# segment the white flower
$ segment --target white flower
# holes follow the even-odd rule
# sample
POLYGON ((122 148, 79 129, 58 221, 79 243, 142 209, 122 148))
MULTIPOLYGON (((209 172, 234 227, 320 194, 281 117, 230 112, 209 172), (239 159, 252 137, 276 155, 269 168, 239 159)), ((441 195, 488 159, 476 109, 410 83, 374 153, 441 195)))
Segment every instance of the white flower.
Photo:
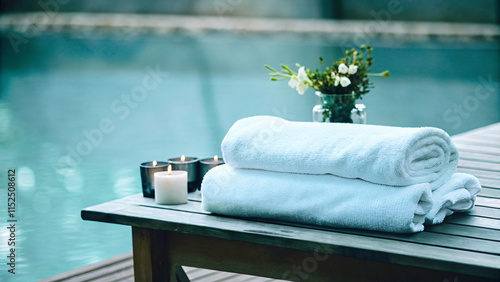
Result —
POLYGON ((290 87, 295 88, 300 95, 303 95, 304 93, 307 89, 312 83, 308 77, 304 67, 300 67, 296 76, 295 74, 291 77, 289 82, 288 83, 290 87))
POLYGON ((298 71, 297 78, 298 76, 299 81, 305 81, 309 83, 311 83, 310 79, 308 77, 304 67, 300 67, 298 71))
POLYGON ((293 74, 295 75, 292 75, 288 83, 288 84, 291 88, 295 88, 299 82, 297 76, 298 75, 293 74))
POLYGON ((340 77, 339 76, 335 76, 334 86, 338 86, 340 82, 340 77))
POLYGON ((348 71, 348 67, 343 63, 341 63, 338 67, 338 69, 339 73, 346 74, 348 71))
POLYGON ((355 74, 357 72, 358 68, 358 66, 354 65, 350 65, 348 71, 349 74, 355 74))
POLYGON ((301 83, 297 85, 296 89, 299 94, 302 95, 303 95, 305 91, 306 91, 309 86, 309 84, 308 84, 304 81, 301 82, 301 83))
POLYGON ((351 80, 350 82, 349 78, 345 77, 343 77, 340 79, 340 83, 342 87, 346 87, 351 84, 351 80))

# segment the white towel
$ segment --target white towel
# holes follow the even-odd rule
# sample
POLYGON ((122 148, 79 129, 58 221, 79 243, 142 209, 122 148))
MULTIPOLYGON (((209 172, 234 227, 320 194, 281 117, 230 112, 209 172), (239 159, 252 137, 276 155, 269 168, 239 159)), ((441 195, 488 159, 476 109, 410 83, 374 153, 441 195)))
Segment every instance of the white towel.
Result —
POLYGON ((453 214, 453 212, 461 212, 469 210, 473 208, 475 202, 476 196, 481 190, 481 186, 478 180, 472 175, 461 173, 455 173, 448 182, 437 189, 432 193, 434 204, 431 210, 426 217, 426 223, 433 224, 438 224, 442 222, 446 216, 453 214))
POLYGON ((458 163, 458 152, 447 133, 440 129, 427 127, 421 128, 409 128, 355 124, 333 123, 291 122, 280 118, 268 116, 257 116, 239 120, 229 130, 222 143, 223 158, 226 163, 235 168, 249 168, 273 171, 318 174, 332 174, 349 178, 359 178, 375 183, 387 185, 404 186, 425 182, 430 183, 431 189, 435 189, 443 184, 451 177, 458 163))
POLYGON ((204 177, 202 184, 202 208, 210 212, 232 216, 262 218, 341 228, 354 228, 401 233, 406 233, 422 231, 424 227, 425 216, 432 207, 432 195, 429 185, 425 183, 404 187, 383 186, 358 179, 350 179, 329 175, 319 175, 273 172, 269 171, 248 169, 234 169, 227 165, 221 165, 210 170, 204 177))

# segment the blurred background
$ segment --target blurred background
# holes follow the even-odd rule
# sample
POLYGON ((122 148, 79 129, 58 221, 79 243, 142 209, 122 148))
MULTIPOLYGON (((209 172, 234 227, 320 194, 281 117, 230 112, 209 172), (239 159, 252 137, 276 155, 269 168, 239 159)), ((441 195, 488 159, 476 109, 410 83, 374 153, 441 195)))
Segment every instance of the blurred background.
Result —
MULTIPOLYGON (((79 216, 82 208, 140 192, 139 163, 184 155, 206 158, 220 153, 220 144, 225 133, 237 119, 254 115, 273 115, 296 121, 310 121, 315 100, 312 88, 301 96, 284 82, 270 82, 265 63, 278 69, 280 64, 294 65, 298 63, 312 69, 319 66, 318 57, 322 56, 329 65, 345 55, 345 50, 365 43, 374 47, 372 72, 390 70, 391 78, 371 78, 374 87, 361 102, 366 105, 368 123, 401 126, 433 126, 442 128, 452 135, 500 121, 499 79, 500 75, 500 3, 493 0, 467 1, 353 0, 349 1, 241 0, 138 1, 4 0, 0 9, 0 175, 6 180, 8 168, 17 170, 17 256, 16 275, 9 274, 5 263, 0 264, 0 281, 33 281, 132 251, 130 227, 83 221, 79 216)), ((6 204, 6 189, 1 189, 0 249, 2 257, 7 253, 6 204)))

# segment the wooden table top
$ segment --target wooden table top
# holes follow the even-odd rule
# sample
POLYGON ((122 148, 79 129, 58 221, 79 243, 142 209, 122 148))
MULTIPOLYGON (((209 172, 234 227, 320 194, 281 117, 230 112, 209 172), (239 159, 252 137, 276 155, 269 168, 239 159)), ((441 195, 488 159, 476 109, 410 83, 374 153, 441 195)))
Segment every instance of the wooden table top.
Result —
POLYGON ((459 150, 460 158, 458 171, 472 174, 479 179, 483 188, 477 198, 475 207, 469 213, 456 213, 446 218, 442 224, 426 227, 424 232, 413 234, 397 234, 351 229, 326 228, 288 223, 243 219, 209 214, 201 209, 199 192, 190 194, 188 204, 174 206, 158 205, 150 198, 145 198, 138 194, 87 208, 82 211, 82 219, 185 233, 282 247, 314 252, 320 245, 326 253, 396 264, 414 266, 460 274, 466 274, 500 280, 500 123, 497 123, 452 137, 459 150))

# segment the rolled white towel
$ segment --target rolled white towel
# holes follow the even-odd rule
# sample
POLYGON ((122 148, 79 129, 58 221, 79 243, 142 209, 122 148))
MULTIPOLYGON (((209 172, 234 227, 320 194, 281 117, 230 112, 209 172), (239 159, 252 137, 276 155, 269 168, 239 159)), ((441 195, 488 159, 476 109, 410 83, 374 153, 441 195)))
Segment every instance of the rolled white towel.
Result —
POLYGON ((430 186, 426 183, 403 187, 383 186, 358 179, 351 179, 330 175, 319 175, 273 172, 261 170, 243 169, 234 169, 227 165, 221 165, 210 170, 204 177, 202 184, 202 208, 210 212, 232 216, 271 219, 332 227, 365 229, 401 233, 408 233, 422 231, 424 227, 425 216, 432 207, 432 199, 430 186))
POLYGON ((472 209, 475 203, 476 195, 481 191, 481 186, 477 178, 471 175, 463 173, 454 173, 450 180, 440 187, 432 192, 432 196, 434 201, 434 205, 426 217, 426 223, 433 224, 437 224, 442 223, 445 217, 457 212, 463 212, 472 209))
POLYGON ((292 122, 280 118, 268 116, 257 116, 239 120, 229 130, 222 143, 223 158, 226 163, 235 168, 247 168, 273 171, 318 174, 332 174, 349 178, 359 178, 375 183, 387 185, 404 186, 420 183, 430 183, 432 189, 439 187, 451 177, 458 163, 458 151, 446 132, 440 129, 428 127, 420 128, 409 128, 355 124, 332 123, 292 122))

